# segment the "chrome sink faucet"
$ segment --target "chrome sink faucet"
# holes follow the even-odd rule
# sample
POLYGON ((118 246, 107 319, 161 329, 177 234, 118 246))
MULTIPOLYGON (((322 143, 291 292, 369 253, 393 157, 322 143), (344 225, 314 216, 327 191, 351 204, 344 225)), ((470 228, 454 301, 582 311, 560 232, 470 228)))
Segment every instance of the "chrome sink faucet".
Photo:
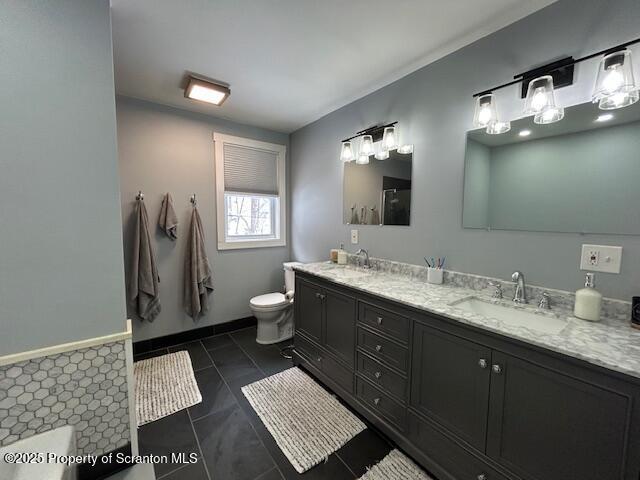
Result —
POLYGON ((361 256, 359 255, 363 254, 365 255, 365 259, 364 261, 363 268, 367 269, 371 268, 370 260, 368 251, 366 249, 360 248, 355 254, 357 256, 361 256))
POLYGON ((513 302, 519 304, 526 304, 527 302, 525 282, 523 272, 517 271, 512 274, 512 281, 516 283, 515 293, 513 298, 513 302))

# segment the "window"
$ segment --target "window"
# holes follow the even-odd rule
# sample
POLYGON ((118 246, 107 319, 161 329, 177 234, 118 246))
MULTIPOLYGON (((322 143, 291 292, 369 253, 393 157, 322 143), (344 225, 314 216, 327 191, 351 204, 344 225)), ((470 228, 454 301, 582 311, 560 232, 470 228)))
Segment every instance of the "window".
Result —
POLYGON ((218 250, 280 246, 286 245, 286 227, 285 164, 286 146, 274 144, 244 138, 214 133, 216 174, 218 242, 218 250))

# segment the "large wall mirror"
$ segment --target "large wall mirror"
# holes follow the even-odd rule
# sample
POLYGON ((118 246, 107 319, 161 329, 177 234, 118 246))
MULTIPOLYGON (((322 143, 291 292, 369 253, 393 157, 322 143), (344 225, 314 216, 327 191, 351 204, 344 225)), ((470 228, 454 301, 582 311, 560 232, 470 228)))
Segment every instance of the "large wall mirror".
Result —
POLYGON ((534 125, 532 117, 512 121, 511 131, 500 135, 489 135, 483 130, 470 131, 467 135, 465 167, 463 226, 467 228, 615 234, 640 234, 640 169, 640 102, 626 108, 609 111, 599 110, 596 104, 583 104, 567 108, 563 121, 546 125, 534 125))
POLYGON ((408 226, 410 222, 412 176, 412 154, 403 154, 392 150, 386 160, 378 160, 372 155, 368 164, 359 164, 352 162, 344 163, 343 200, 343 220, 345 224, 394 225, 401 225, 408 226))

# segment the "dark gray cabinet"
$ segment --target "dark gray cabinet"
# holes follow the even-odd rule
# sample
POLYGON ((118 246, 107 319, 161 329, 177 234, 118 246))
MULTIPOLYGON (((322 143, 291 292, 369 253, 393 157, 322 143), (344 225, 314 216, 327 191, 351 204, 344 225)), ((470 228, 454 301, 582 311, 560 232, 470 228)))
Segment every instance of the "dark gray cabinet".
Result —
POLYGON ((360 292, 309 275, 301 274, 296 277, 296 346, 295 359, 333 389, 349 404, 440 480, 640 480, 640 381, 584 362, 360 292))
MULTIPOLYGON (((499 352, 494 352, 491 385, 491 402, 487 454, 524 478, 540 480, 562 480, 573 478, 584 480, 615 480, 624 478, 628 420, 632 413, 632 397, 600 385, 557 372, 499 352)), ((637 456, 640 452, 627 452, 637 456)))
POLYGON ((421 413, 439 423, 481 451, 485 449, 490 380, 491 350, 485 347, 419 324, 414 328, 413 365, 410 404, 421 413))

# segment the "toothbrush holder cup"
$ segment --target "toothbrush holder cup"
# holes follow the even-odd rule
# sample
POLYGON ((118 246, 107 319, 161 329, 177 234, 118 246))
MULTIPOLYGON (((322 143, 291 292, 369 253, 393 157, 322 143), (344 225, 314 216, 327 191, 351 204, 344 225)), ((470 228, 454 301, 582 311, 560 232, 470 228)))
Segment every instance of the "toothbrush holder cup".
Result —
POLYGON ((428 267, 427 272, 427 282, 431 284, 442 284, 443 282, 443 274, 444 270, 438 268, 428 267))

